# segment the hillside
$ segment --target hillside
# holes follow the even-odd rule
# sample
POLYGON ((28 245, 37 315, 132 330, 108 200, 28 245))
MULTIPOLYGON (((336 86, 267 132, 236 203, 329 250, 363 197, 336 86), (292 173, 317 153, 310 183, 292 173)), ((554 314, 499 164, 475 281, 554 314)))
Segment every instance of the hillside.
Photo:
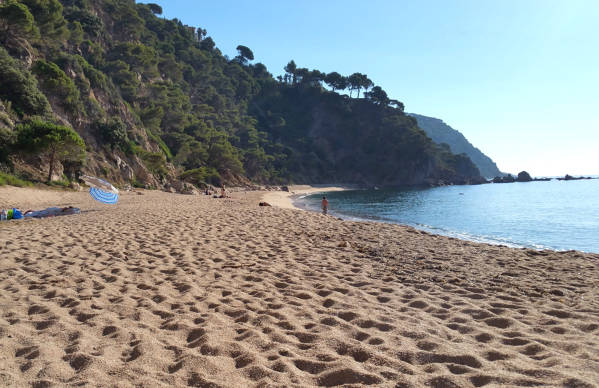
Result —
POLYGON ((477 148, 472 145, 462 134, 439 119, 411 113, 408 114, 417 119, 419 127, 425 131, 426 133, 435 143, 440 144, 444 143, 449 145, 452 152, 458 154, 465 153, 474 163, 484 177, 490 178, 503 175, 497 167, 494 161, 477 148))
MULTIPOLYGON (((356 73, 347 76, 302 68, 290 61, 283 76, 274 77, 263 64, 254 61, 254 54, 249 47, 237 46, 239 55, 233 58, 225 57, 204 29, 183 25, 180 21, 161 18, 162 8, 155 4, 137 4, 132 0, 5 0, 0 6, 0 170, 30 180, 52 180, 67 183, 83 173, 104 177, 115 183, 182 191, 184 181, 200 187, 206 184, 297 183, 344 183, 393 185, 481 183, 480 173, 469 158, 454 154, 432 142, 403 111, 403 103, 390 98, 364 74, 356 73), (47 131, 59 131, 69 138, 71 127, 84 143, 83 157, 74 158, 67 152, 55 153, 56 145, 68 149, 56 135, 49 136, 47 131), (336 92, 348 89, 350 97, 336 92)), ((72 147, 81 143, 73 139, 72 147)))

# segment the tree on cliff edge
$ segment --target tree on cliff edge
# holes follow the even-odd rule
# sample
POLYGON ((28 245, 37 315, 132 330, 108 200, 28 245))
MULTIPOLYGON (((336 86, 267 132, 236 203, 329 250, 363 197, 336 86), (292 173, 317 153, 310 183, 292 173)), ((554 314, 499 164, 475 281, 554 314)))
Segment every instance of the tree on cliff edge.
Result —
POLYGON ((25 150, 31 153, 47 156, 49 161, 49 165, 48 182, 50 182, 54 171, 56 161, 65 162, 82 162, 85 158, 85 144, 82 138, 73 130, 67 127, 63 126, 36 120, 19 127, 17 144, 25 150))

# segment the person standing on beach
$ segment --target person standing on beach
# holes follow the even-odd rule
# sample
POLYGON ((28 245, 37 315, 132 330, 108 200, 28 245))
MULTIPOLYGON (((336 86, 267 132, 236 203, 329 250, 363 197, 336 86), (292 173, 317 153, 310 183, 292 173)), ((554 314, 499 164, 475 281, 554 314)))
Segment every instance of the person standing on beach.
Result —
POLYGON ((329 203, 325 196, 323 196, 322 203, 322 210, 324 215, 326 215, 328 210, 329 203))

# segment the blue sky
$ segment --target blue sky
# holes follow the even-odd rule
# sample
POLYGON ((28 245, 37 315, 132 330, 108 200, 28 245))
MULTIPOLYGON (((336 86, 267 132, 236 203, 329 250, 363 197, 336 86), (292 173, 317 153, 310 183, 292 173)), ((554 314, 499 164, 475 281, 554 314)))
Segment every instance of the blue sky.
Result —
POLYGON ((387 0, 339 0, 317 1, 231 0, 209 1, 187 0, 153 0, 163 7, 165 17, 178 19, 188 25, 205 28, 223 53, 234 57, 238 43, 253 49, 257 62, 263 62, 275 76, 283 73, 283 68, 292 58, 301 67, 315 68, 324 72, 337 71, 346 75, 355 72, 365 73, 392 97, 404 102, 407 111, 439 118, 460 131, 477 147, 494 159, 502 171, 516 173, 525 169, 533 175, 599 174, 599 0, 427 0, 409 1, 387 0))

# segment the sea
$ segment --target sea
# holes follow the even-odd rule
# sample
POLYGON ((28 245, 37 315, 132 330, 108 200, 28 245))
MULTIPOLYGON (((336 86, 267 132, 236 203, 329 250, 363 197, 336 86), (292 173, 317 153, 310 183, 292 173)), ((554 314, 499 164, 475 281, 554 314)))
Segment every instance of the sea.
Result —
POLYGON ((328 196, 330 214, 346 219, 375 221, 408 225, 433 233, 478 242, 515 247, 525 247, 537 249, 570 250, 599 253, 599 179, 564 181, 555 180, 518 183, 448 186, 429 188, 355 190, 321 193, 295 198, 295 204, 308 210, 319 211, 322 195, 328 196))

